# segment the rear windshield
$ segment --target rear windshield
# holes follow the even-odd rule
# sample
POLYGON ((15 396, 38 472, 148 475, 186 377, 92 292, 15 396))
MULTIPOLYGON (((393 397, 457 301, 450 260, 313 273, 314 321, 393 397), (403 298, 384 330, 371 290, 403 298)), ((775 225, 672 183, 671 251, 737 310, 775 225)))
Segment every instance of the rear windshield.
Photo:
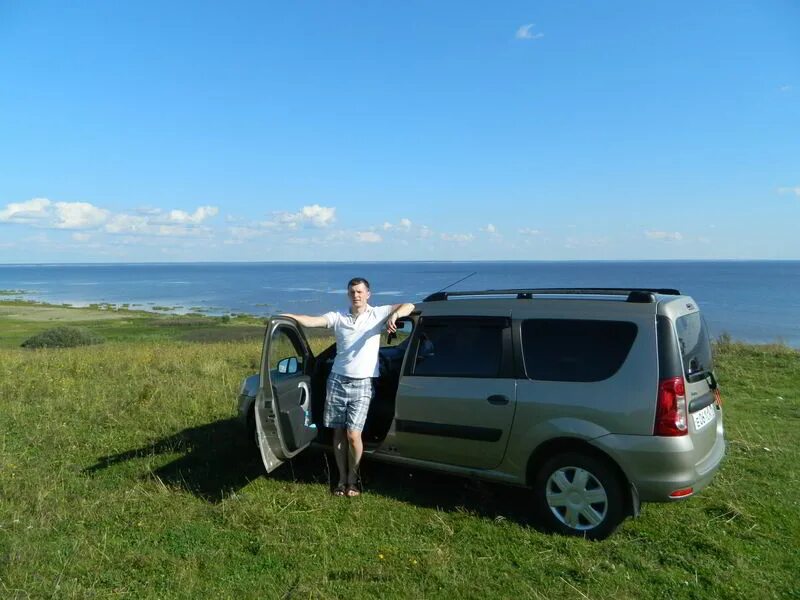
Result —
POLYGON ((705 322, 698 312, 679 317, 676 321, 676 325, 681 351, 684 372, 688 382, 697 381, 705 377, 713 368, 710 342, 705 322))

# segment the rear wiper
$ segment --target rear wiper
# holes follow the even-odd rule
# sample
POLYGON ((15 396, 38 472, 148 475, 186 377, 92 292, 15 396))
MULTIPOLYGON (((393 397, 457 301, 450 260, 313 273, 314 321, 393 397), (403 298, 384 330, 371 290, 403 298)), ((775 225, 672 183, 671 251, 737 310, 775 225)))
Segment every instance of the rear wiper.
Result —
POLYGON ((710 389, 714 390, 718 388, 718 384, 715 377, 713 373, 714 372, 710 370, 706 372, 708 373, 707 377, 710 389))
MULTIPOLYGON (((699 370, 692 372, 686 374, 686 378, 688 382, 693 383, 697 382, 710 376, 713 381, 713 372, 709 369, 699 369, 699 370)), ((716 387, 716 383, 714 380, 712 388, 716 387)))

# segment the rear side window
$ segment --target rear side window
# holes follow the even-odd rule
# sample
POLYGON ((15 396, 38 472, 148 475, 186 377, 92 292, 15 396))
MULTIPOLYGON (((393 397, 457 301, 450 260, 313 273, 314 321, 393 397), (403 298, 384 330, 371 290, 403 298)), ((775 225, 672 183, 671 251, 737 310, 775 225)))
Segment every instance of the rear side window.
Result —
POLYGON ((711 349, 706 325, 699 312, 695 312, 678 318, 676 322, 676 326, 682 358, 684 373, 689 382, 698 381, 706 376, 713 367, 711 349))
POLYGON ((636 337, 638 329, 636 323, 621 321, 557 319, 530 319, 522 322, 522 336, 523 354, 527 376, 532 380, 579 382, 594 382, 606 379, 615 374, 623 365, 636 337))
POLYGON ((417 337, 415 359, 412 369, 412 375, 419 376, 462 377, 492 378, 500 376, 503 363, 503 337, 509 326, 508 319, 444 317, 423 318, 417 337))

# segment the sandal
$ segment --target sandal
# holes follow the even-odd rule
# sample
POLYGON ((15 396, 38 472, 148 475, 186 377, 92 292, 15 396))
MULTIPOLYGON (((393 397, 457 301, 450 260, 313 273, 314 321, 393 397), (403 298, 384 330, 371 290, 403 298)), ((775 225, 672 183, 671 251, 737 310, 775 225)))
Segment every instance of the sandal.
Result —
POLYGON ((342 497, 346 496, 348 491, 348 487, 344 484, 339 484, 332 490, 332 494, 337 497, 342 497))
POLYGON ((350 498, 360 496, 361 492, 356 484, 350 484, 346 486, 345 495, 350 498))

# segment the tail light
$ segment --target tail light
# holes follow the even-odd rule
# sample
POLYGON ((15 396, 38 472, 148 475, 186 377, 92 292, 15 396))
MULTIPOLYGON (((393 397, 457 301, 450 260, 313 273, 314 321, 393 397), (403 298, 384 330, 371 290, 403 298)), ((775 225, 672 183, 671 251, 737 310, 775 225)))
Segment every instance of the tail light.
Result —
POLYGON ((687 415, 687 405, 685 393, 685 384, 683 376, 660 380, 658 392, 654 434, 658 436, 682 436, 688 434, 687 415))
POLYGON ((718 407, 722 407, 722 399, 721 394, 718 388, 715 388, 713 392, 714 393, 715 403, 718 407))

